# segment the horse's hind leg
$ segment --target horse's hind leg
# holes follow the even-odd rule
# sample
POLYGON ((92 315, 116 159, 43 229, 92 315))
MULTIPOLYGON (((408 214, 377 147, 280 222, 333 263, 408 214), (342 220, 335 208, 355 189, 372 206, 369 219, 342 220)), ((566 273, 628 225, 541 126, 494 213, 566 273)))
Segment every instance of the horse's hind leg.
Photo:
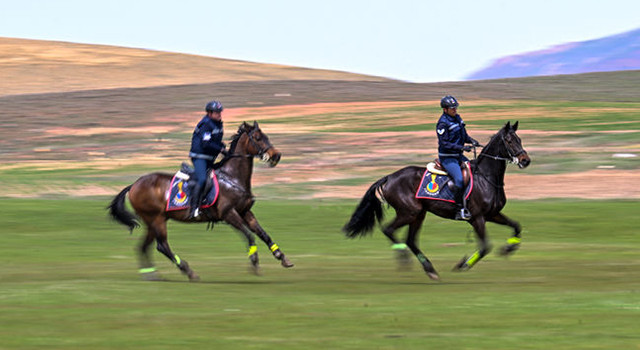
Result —
POLYGON ((176 254, 172 252, 168 243, 167 236, 166 219, 158 215, 150 226, 153 230, 157 244, 157 250, 163 254, 179 268, 181 272, 188 276, 190 281, 195 281, 199 280, 199 276, 192 270, 186 260, 182 259, 176 254))
POLYGON ((520 246, 521 240, 520 235, 521 231, 521 227, 519 223, 515 221, 510 219, 503 214, 499 213, 492 217, 487 219, 487 221, 492 222, 499 224, 508 226, 513 228, 514 232, 513 236, 507 240, 507 244, 501 247, 500 252, 501 255, 506 256, 511 254, 517 250, 520 246))
POLYGON ((396 210, 396 216, 391 223, 388 224, 383 230, 383 232, 392 243, 392 249, 396 252, 396 256, 401 268, 405 268, 409 266, 410 262, 410 257, 408 248, 407 244, 401 242, 396 238, 395 233, 398 229, 414 221, 415 221, 416 217, 407 213, 396 210))
POLYGON ((251 211, 247 211, 244 216, 244 220, 248 223, 249 227, 269 248, 276 259, 281 261, 281 265, 286 268, 294 267, 294 265, 285 255, 279 247, 259 224, 255 216, 251 211))
POLYGON ((157 273, 157 271, 150 258, 149 252, 149 248, 151 244, 155 239, 155 233, 151 228, 147 227, 147 235, 141 239, 140 244, 136 248, 137 253, 139 260, 139 272, 144 280, 161 280, 161 277, 157 273))
POLYGON ((430 279, 435 280, 439 280, 440 278, 429 259, 426 257, 418 247, 416 242, 417 238, 419 232, 426 214, 426 212, 423 212, 417 216, 416 220, 409 225, 409 229, 406 241, 407 245, 416 256, 422 265, 424 270, 430 279))

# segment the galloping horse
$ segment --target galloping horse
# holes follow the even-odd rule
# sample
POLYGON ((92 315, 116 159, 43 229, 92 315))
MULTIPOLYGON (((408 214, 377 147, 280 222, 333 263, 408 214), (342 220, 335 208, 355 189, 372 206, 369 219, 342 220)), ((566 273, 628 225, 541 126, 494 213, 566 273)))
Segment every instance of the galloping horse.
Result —
POLYGON ((251 179, 253 168, 253 157, 260 157, 272 167, 276 166, 281 157, 281 153, 271 145, 267 135, 263 133, 256 122, 252 126, 244 122, 239 128, 230 145, 228 155, 220 162, 221 166, 216 171, 216 175, 219 180, 219 196, 214 205, 203 210, 197 219, 189 219, 188 209, 167 211, 167 194, 173 175, 161 173, 153 173, 142 176, 134 183, 123 189, 113 200, 108 208, 112 217, 132 230, 139 225, 134 215, 125 209, 125 197, 128 192, 130 202, 137 215, 143 220, 147 227, 147 234, 141 240, 138 250, 139 254, 140 272, 145 279, 154 280, 159 278, 149 256, 148 248, 155 239, 157 243, 157 249, 174 263, 191 280, 199 280, 198 276, 189 266, 186 260, 182 259, 172 252, 167 241, 167 221, 171 219, 184 222, 224 221, 243 233, 248 243, 248 255, 254 271, 258 273, 259 263, 257 249, 253 235, 254 233, 269 247, 275 258, 281 261, 282 266, 287 268, 294 266, 260 225, 251 210, 255 200, 251 191, 251 179))
MULTIPOLYGON (((438 280, 439 276, 429 259, 419 249, 416 242, 419 231, 427 212, 431 212, 443 218, 454 219, 457 209, 455 204, 444 201, 415 198, 415 194, 425 171, 424 167, 408 166, 378 180, 369 188, 343 230, 349 238, 365 235, 373 229, 376 217, 381 223, 384 213, 376 193, 396 211, 396 218, 382 232, 391 240, 393 249, 398 251, 403 259, 408 259, 407 246, 417 258, 430 279, 438 280), (398 242, 393 232, 404 225, 410 225, 405 243, 398 242)), ((477 236, 479 249, 468 258, 465 256, 453 269, 460 271, 469 270, 492 249, 487 240, 485 225, 487 221, 512 227, 514 231, 513 236, 507 240, 507 244, 500 250, 503 255, 507 255, 518 249, 521 241, 520 236, 521 228, 518 222, 510 219, 500 212, 506 204, 504 188, 504 178, 507 162, 512 162, 522 168, 527 167, 531 161, 516 133, 518 126, 518 121, 512 127, 509 122, 495 134, 476 159, 471 161, 474 187, 466 203, 471 214, 470 222, 477 236)))

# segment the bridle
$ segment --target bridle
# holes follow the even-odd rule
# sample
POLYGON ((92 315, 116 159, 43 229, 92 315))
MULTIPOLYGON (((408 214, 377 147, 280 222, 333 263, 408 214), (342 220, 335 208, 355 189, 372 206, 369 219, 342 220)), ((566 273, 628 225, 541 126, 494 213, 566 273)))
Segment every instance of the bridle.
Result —
POLYGON ((253 129, 247 133, 249 140, 254 148, 258 150, 256 157, 260 157, 260 158, 264 159, 267 151, 273 147, 270 142, 266 139, 266 147, 261 147, 258 143, 253 136, 257 129, 258 128, 253 129))
POLYGON ((258 150, 258 153, 255 155, 243 155, 234 153, 227 156, 230 157, 248 157, 246 158, 259 157, 264 159, 266 153, 269 149, 273 148, 272 144, 267 140, 266 142, 267 146, 262 148, 255 139, 253 134, 256 132, 257 128, 252 129, 251 131, 247 131, 243 127, 242 132, 247 134, 249 141, 254 148, 258 150))
POLYGON ((520 149, 519 151, 514 154, 514 152, 512 152, 511 148, 507 143, 505 139, 504 135, 501 134, 500 136, 503 144, 509 156, 508 158, 503 157, 495 155, 488 155, 490 154, 480 153, 479 157, 484 156, 492 159, 506 161, 516 165, 520 164, 519 163, 518 156, 526 152, 525 151, 524 149, 520 149))

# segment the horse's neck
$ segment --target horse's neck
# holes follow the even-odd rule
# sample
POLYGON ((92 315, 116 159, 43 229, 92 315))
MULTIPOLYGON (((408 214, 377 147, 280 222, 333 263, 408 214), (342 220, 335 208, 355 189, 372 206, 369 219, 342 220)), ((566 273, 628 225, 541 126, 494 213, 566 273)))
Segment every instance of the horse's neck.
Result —
MULTIPOLYGON (((492 183, 499 185, 504 185, 504 177, 506 170, 506 162, 503 160, 494 159, 487 156, 481 156, 476 160, 477 168, 478 172, 489 179, 492 183)), ((493 156, 500 154, 499 150, 495 146, 484 150, 483 153, 493 156)))
POLYGON ((253 157, 248 156, 244 155, 239 156, 229 159, 220 170, 236 180, 237 182, 248 190, 252 189, 251 188, 251 180, 253 168, 253 157))

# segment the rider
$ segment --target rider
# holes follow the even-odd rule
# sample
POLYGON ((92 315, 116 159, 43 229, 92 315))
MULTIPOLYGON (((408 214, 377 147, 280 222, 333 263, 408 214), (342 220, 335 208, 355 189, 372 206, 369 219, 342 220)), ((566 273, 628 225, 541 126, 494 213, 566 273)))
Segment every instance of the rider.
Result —
POLYGON ((453 191, 456 204, 460 210, 456 215, 457 219, 469 220, 470 214, 464 206, 463 196, 464 194, 464 184, 460 164, 469 160, 463 155, 463 151, 470 151, 472 147, 464 144, 469 142, 474 146, 479 146, 479 143, 468 135, 465 128, 465 124, 457 112, 458 102, 453 96, 447 95, 442 98, 440 104, 443 110, 443 113, 438 122, 436 128, 439 146, 438 151, 440 162, 454 182, 453 191))
POLYGON ((194 218, 199 216, 199 207, 203 199, 203 189, 206 182, 207 171, 211 169, 215 160, 219 153, 226 155, 225 145, 222 141, 223 137, 223 131, 222 112, 224 108, 220 102, 215 100, 208 103, 205 108, 206 114, 200 121, 195 128, 192 137, 191 147, 189 155, 194 165, 196 182, 191 192, 190 207, 189 217, 194 218))

